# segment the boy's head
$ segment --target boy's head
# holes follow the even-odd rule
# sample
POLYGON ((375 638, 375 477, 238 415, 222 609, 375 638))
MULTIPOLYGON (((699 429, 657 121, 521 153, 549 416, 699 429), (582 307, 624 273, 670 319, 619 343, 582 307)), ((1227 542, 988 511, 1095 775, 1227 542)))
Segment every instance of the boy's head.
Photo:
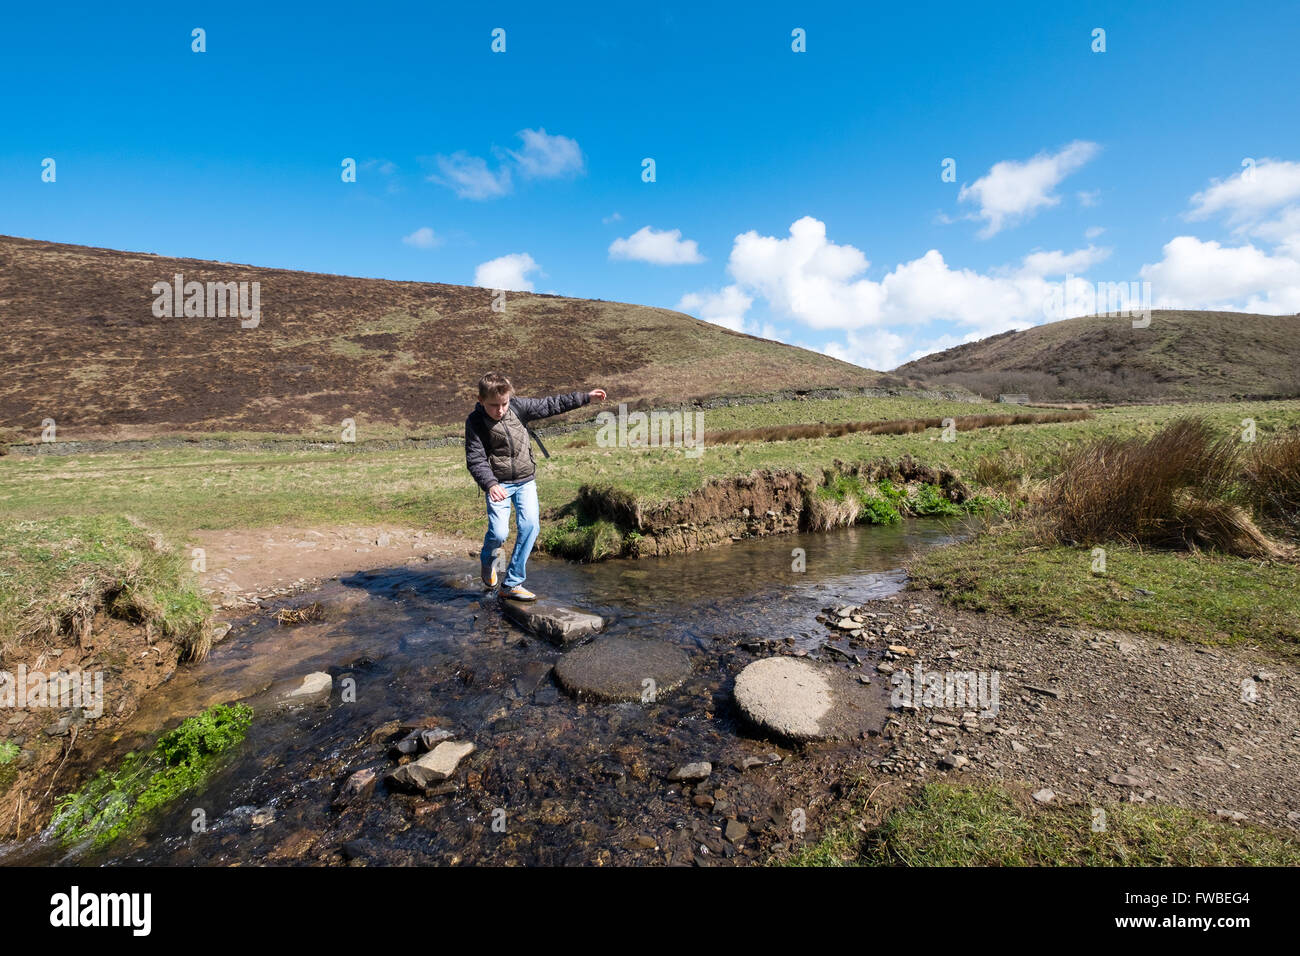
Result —
POLYGON ((479 383, 479 400, 489 416, 494 420, 499 420, 506 414, 513 389, 511 382, 504 374, 495 371, 484 374, 479 383))

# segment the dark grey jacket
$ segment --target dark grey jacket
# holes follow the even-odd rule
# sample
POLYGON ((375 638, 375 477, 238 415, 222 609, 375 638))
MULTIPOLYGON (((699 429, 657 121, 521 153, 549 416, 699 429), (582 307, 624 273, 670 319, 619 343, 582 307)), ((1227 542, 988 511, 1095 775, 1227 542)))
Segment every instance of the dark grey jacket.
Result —
POLYGON ((493 421, 479 402, 466 420, 465 443, 466 465, 475 480, 485 492, 497 483, 527 481, 535 476, 535 463, 530 444, 530 433, 525 426, 527 422, 560 414, 587 404, 590 400, 589 394, 583 390, 540 399, 512 396, 506 413, 500 421, 493 421))

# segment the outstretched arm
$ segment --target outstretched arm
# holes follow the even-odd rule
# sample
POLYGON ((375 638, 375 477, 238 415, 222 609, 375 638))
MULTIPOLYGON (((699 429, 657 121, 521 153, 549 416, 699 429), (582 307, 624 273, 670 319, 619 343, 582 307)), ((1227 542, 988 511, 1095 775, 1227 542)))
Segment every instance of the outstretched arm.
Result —
POLYGON ((525 422, 561 414, 586 404, 593 399, 603 401, 606 393, 600 389, 594 389, 589 392, 576 391, 540 399, 517 397, 513 400, 517 403, 516 414, 525 422))

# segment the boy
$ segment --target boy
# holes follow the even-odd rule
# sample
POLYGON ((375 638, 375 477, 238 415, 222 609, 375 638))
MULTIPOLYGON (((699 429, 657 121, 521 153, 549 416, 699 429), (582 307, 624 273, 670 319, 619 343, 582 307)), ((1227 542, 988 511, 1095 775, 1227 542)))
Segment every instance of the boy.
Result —
POLYGON ((489 523, 480 554, 482 580, 489 589, 498 586, 498 556, 508 535, 511 501, 515 505, 517 540, 500 592, 502 597, 525 601, 533 601, 537 596, 523 586, 527 561, 539 529, 539 508, 535 482, 535 464, 529 438, 535 438, 525 423, 572 410, 594 400, 603 401, 607 394, 601 389, 557 395, 542 399, 514 397, 511 381, 501 373, 489 372, 479 381, 479 402, 466 420, 465 449, 467 468, 485 493, 489 523))

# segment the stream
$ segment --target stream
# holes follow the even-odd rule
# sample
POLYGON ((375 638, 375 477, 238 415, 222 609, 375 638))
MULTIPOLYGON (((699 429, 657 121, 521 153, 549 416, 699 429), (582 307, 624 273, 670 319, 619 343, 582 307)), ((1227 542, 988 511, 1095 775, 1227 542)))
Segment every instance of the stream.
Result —
MULTIPOLYGON (((107 865, 447 865, 581 865, 746 862, 791 839, 791 815, 801 811, 790 781, 816 790, 816 762, 828 752, 878 750, 880 738, 790 748, 745 726, 730 701, 731 682, 744 665, 779 651, 844 664, 825 644, 830 632, 815 617, 829 605, 856 604, 901 590, 906 556, 964 533, 964 524, 909 519, 900 525, 747 539, 710 551, 632 561, 574 564, 533 555, 528 585, 541 596, 605 616, 605 633, 676 643, 692 656, 692 672, 685 684, 651 704, 582 702, 566 696, 549 672, 564 652, 508 621, 478 580, 475 562, 449 559, 348 575, 235 620, 233 630, 201 665, 183 668, 153 692, 110 746, 114 755, 150 745, 158 732, 213 704, 244 700, 256 711, 247 738, 221 764, 205 786, 101 851, 67 850, 46 835, 0 853, 3 863, 107 865), (447 783, 425 796, 386 791, 382 777, 396 766, 391 744, 413 726, 445 727, 477 747, 447 783), (285 708, 276 704, 278 689, 315 670, 332 674, 335 688, 327 700, 285 708), (373 767, 380 777, 374 794, 336 810, 331 804, 350 773, 373 767), (314 603, 324 609, 320 620, 292 626, 277 624, 275 610, 314 603), (697 760, 714 764, 710 778, 692 786, 667 780, 672 769, 697 760), (806 571, 792 570, 796 548, 806 551, 806 571), (744 757, 760 757, 765 765, 741 771, 744 757), (355 702, 343 701, 344 686, 355 686, 355 702)), ((889 690, 877 677, 883 718, 889 690)))

